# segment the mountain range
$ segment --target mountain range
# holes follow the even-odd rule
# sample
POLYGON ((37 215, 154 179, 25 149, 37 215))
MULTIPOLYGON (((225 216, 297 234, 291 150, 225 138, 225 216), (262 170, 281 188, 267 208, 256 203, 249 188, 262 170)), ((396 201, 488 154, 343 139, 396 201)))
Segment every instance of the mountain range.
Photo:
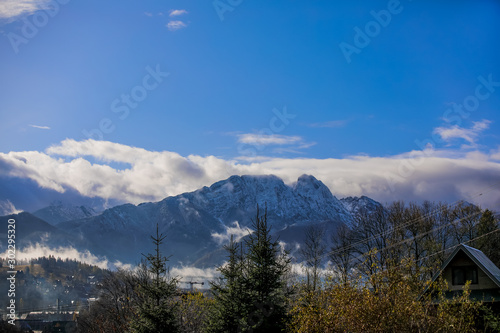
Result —
POLYGON ((229 240, 229 235, 233 234, 240 238, 248 234, 259 206, 261 213, 267 210, 268 223, 274 236, 292 247, 295 242, 301 244, 305 229, 310 225, 321 225, 329 233, 342 223, 351 224, 355 215, 360 209, 373 210, 382 205, 367 197, 351 197, 338 200, 323 183, 310 175, 303 175, 293 184, 287 185, 277 176, 234 176, 195 191, 165 198, 158 202, 150 202, 137 205, 124 204, 99 212, 89 207, 77 205, 67 205, 57 202, 32 214, 24 212, 20 214, 1 217, 2 231, 7 229, 6 225, 8 218, 15 218, 23 231, 18 231, 19 247, 41 242, 50 247, 71 246, 79 250, 88 250, 97 256, 105 256, 111 261, 117 260, 127 263, 137 263, 143 255, 153 250, 150 236, 155 233, 157 223, 161 234, 167 235, 162 248, 163 253, 171 256, 170 260, 172 265, 191 265, 206 267, 222 263, 225 254, 220 247, 229 240))

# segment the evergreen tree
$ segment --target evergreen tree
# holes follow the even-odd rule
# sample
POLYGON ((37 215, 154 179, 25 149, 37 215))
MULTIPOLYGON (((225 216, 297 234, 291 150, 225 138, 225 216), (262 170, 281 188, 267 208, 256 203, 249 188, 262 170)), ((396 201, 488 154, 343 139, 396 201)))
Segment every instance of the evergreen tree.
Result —
POLYGON ((157 224, 156 237, 150 236, 155 246, 155 253, 144 255, 146 261, 140 266, 139 291, 141 300, 140 300, 137 311, 137 315, 131 323, 132 332, 142 333, 163 332, 178 332, 177 307, 174 298, 176 291, 177 279, 170 277, 167 265, 168 258, 163 256, 160 251, 160 246, 163 242, 166 236, 159 233, 157 224))
POLYGON ((247 271, 246 287, 249 294, 248 313, 245 324, 250 328, 252 332, 278 332, 285 329, 286 325, 287 309, 287 296, 285 290, 285 283, 284 276, 289 270, 290 260, 286 251, 282 251, 279 243, 277 239, 273 240, 270 234, 270 228, 267 223, 267 207, 263 216, 259 216, 259 209, 257 206, 257 214, 253 224, 254 233, 250 235, 246 243, 248 251, 246 256, 247 260, 247 271))
POLYGON ((245 311, 244 307, 245 303, 244 287, 244 282, 245 274, 243 264, 242 244, 238 245, 234 240, 231 234, 230 244, 223 246, 228 254, 228 262, 224 265, 217 268, 221 275, 218 280, 211 282, 212 291, 214 295, 215 303, 210 315, 207 332, 237 332, 240 325, 240 320, 244 317, 245 311))
POLYGON ((242 243, 239 247, 232 238, 230 244, 224 248, 228 253, 228 262, 218 269, 221 274, 220 280, 212 283, 212 289, 214 293, 215 304, 208 327, 208 332, 278 332, 284 329, 287 310, 286 307, 287 303, 284 277, 289 269, 290 260, 287 253, 282 250, 277 240, 273 240, 270 234, 270 229, 267 223, 267 212, 261 217, 257 207, 257 215, 253 223, 254 232, 250 235, 245 243, 245 252, 242 243))

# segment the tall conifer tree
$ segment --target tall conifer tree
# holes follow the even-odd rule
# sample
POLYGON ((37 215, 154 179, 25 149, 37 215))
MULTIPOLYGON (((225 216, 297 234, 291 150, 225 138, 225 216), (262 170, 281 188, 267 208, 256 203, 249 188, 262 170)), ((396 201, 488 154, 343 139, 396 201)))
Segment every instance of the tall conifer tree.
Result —
POLYGON ((145 261, 141 267, 139 289, 141 299, 137 311, 137 316, 131 323, 132 331, 139 333, 176 332, 179 330, 177 316, 177 306, 174 300, 176 292, 177 279, 169 277, 169 269, 167 265, 168 258, 163 256, 160 250, 160 246, 163 242, 166 236, 160 234, 157 225, 156 232, 156 237, 150 236, 155 246, 155 253, 144 255, 145 261))
POLYGON ((230 244, 225 248, 228 252, 228 262, 219 268, 221 275, 220 279, 212 284, 212 288, 216 301, 214 311, 208 328, 208 332, 278 332, 285 328, 286 312, 286 297, 284 276, 288 272, 290 261, 286 252, 282 250, 278 240, 271 237, 270 228, 267 223, 267 211, 262 217, 257 207, 257 214, 252 226, 254 231, 245 242, 245 246, 236 244, 232 237, 230 244))

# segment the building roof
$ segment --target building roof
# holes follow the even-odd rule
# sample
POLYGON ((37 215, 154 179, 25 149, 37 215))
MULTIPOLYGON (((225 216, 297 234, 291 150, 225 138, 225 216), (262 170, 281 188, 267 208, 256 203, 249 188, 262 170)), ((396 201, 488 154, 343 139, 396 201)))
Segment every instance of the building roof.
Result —
POLYGON ((500 288, 500 269, 481 251, 475 248, 462 244, 461 244, 456 247, 454 251, 443 264, 438 272, 432 277, 432 282, 434 282, 460 251, 463 251, 475 264, 479 266, 488 277, 500 288))

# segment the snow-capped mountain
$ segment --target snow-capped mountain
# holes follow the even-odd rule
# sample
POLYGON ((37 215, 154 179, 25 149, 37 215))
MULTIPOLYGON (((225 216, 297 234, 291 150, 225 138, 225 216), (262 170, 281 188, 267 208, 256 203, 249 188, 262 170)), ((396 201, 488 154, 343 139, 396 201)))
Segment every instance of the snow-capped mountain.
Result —
POLYGON ((274 230, 279 230, 291 225, 325 221, 340 222, 346 222, 351 219, 351 215, 340 202, 323 183, 312 176, 303 175, 291 186, 287 186, 279 177, 272 176, 234 176, 197 191, 180 195, 188 202, 192 203, 196 208, 205 210, 226 226, 237 220, 241 226, 249 226, 256 212, 257 204, 262 209, 267 206, 269 222, 274 230))
POLYGON ((53 201, 50 206, 37 210, 32 214, 39 218, 53 225, 63 222, 91 217, 99 214, 93 208, 86 206, 81 206, 66 204, 61 201, 53 201))
POLYGON ((375 212, 383 206, 378 202, 372 199, 365 196, 360 197, 349 197, 340 199, 340 201, 348 212, 353 216, 363 211, 370 214, 375 212))
POLYGON ((54 221, 58 218, 67 220, 55 225, 58 229, 77 238, 86 240, 86 244, 94 244, 88 250, 97 255, 105 255, 111 260, 133 263, 139 262, 142 253, 146 253, 152 250, 150 235, 154 234, 158 223, 161 233, 166 235, 163 250, 165 254, 172 254, 172 264, 186 264, 211 265, 223 258, 224 253, 219 251, 224 240, 229 238, 229 233, 236 233, 244 237, 248 232, 246 228, 251 226, 258 205, 263 213, 266 206, 268 221, 274 235, 287 242, 301 242, 306 226, 313 224, 321 224, 329 231, 333 230, 341 223, 351 223, 357 210, 364 205, 369 209, 379 204, 367 197, 338 200, 323 183, 312 176, 304 175, 298 178, 296 183, 287 186, 278 176, 234 176, 195 191, 166 198, 158 202, 135 205, 129 204, 121 205, 108 209, 97 215, 86 209, 63 209, 56 205, 38 211, 36 216, 54 221))

